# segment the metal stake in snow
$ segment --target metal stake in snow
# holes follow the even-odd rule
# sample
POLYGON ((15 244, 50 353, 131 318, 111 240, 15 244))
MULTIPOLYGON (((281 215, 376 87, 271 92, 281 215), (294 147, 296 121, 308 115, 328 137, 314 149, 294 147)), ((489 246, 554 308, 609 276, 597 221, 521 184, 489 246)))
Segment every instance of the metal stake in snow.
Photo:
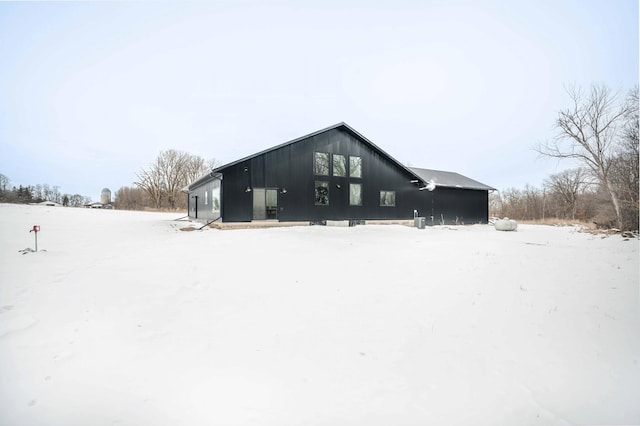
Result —
POLYGON ((37 234, 40 230, 40 226, 36 225, 34 225, 32 229, 28 232, 34 232, 35 238, 35 249, 36 253, 38 251, 37 240, 37 234))

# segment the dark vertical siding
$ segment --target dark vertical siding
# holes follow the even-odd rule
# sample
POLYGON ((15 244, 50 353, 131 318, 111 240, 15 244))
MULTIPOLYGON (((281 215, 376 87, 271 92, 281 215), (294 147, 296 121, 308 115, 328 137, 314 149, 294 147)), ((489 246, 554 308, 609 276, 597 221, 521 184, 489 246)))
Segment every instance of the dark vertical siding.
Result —
POLYGON ((433 211, 435 223, 454 224, 488 223, 488 191, 466 189, 450 188, 438 188, 433 192, 434 200, 434 207, 433 211))
MULTIPOLYGON (((389 160, 370 145, 343 128, 335 128, 264 153, 220 170, 223 175, 222 188, 222 220, 226 222, 240 222, 251 221, 253 217, 253 193, 246 188, 278 189, 278 220, 283 221, 293 221, 403 219, 411 219, 416 209, 421 217, 433 217, 436 224, 443 218, 446 223, 467 223, 487 222, 488 192, 484 191, 437 187, 435 191, 419 191, 417 184, 409 182, 416 177, 389 160), (362 178, 332 176, 332 154, 340 154, 346 157, 357 156, 362 157, 362 178), (330 154, 330 176, 315 176, 313 168, 315 151, 330 154), (315 205, 315 180, 329 182, 329 205, 315 205), (362 183, 362 206, 349 206, 349 183, 362 183), (380 191, 395 191, 396 206, 380 206, 380 191)), ((199 187, 191 190, 192 195, 198 193, 199 187)), ((199 210, 203 199, 199 197, 199 210)))
MULTIPOLYGON (((410 194, 418 188, 409 182, 412 178, 410 174, 398 168, 384 159, 368 145, 349 133, 337 128, 329 131, 267 153, 254 159, 264 158, 264 164, 269 172, 264 182, 253 181, 257 184, 280 189, 286 188, 286 193, 279 193, 279 220, 290 221, 362 219, 377 219, 408 218, 412 217, 415 200, 411 200, 410 194), (348 159, 349 155, 362 157, 362 178, 333 176, 331 156, 329 176, 314 175, 313 162, 315 152, 344 155, 348 159), (315 194, 314 190, 316 181, 329 182, 329 205, 315 205, 315 194), (349 206, 349 183, 362 183, 362 206, 349 206), (396 190, 396 207, 380 207, 379 202, 380 190, 396 190)), ((261 166, 257 161, 254 167, 261 166)))
POLYGON ((245 190, 251 188, 252 176, 251 169, 248 163, 240 163, 224 170, 222 184, 222 221, 233 221, 242 222, 251 221, 253 212, 252 207, 253 197, 252 193, 245 190))

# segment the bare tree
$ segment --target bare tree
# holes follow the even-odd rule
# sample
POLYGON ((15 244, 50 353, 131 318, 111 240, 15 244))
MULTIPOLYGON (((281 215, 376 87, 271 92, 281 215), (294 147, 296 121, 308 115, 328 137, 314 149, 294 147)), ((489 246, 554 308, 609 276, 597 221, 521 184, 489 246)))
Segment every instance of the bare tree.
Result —
POLYGON ((526 183, 522 193, 522 200, 524 204, 524 215, 523 219, 532 220, 540 220, 543 216, 543 198, 540 190, 526 183))
POLYGON ((640 179, 639 122, 638 87, 630 91, 627 97, 627 109, 622 130, 622 140, 612 161, 611 179, 620 200, 623 224, 624 229, 639 229, 639 183, 640 179))
POLYGON ((141 210, 147 207, 152 207, 152 203, 149 196, 142 188, 121 187, 115 194, 115 198, 114 203, 118 209, 129 210, 141 210))
POLYGON ((625 118, 625 123, 623 127, 623 133, 624 145, 637 154, 638 154, 639 136, 640 121, 639 116, 639 89, 637 86, 630 90, 626 102, 627 108, 625 118))
POLYGON ((499 191, 489 192, 489 217, 499 217, 503 216, 503 205, 502 198, 499 191))
POLYGON ((208 169, 207 162, 201 157, 192 155, 187 159, 186 166, 184 172, 184 185, 187 185, 196 180, 204 174, 208 169))
POLYGON ((183 189, 190 183, 210 170, 210 164, 208 164, 200 157, 176 150, 171 149, 166 151, 161 151, 155 162, 150 165, 147 169, 143 169, 138 175, 138 181, 134 184, 146 192, 153 201, 155 208, 161 208, 163 201, 167 202, 169 208, 174 209, 178 207, 183 207, 180 195, 183 189))
POLYGON ((571 220, 575 220, 578 206, 578 198, 592 182, 589 178, 589 173, 583 168, 565 170, 559 173, 551 175, 545 182, 545 189, 549 191, 549 196, 558 199, 558 210, 554 213, 558 217, 565 217, 570 216, 571 220))
POLYGON ((74 194, 69 196, 69 206, 72 207, 81 207, 85 204, 89 202, 90 201, 84 201, 88 198, 78 194, 74 194))
POLYGON ((156 164, 152 164, 148 170, 143 169, 138 175, 137 173, 138 180, 135 185, 146 192, 152 201, 154 207, 157 209, 161 208, 163 193, 164 192, 162 180, 156 164))
POLYGON ((515 188, 508 188, 501 191, 501 216, 519 219, 524 219, 525 210, 522 191, 515 188))
POLYGON ((611 178, 611 166, 615 151, 620 143, 620 128, 628 109, 628 105, 619 102, 617 93, 612 93, 610 89, 603 85, 593 85, 588 95, 578 88, 572 87, 566 90, 572 102, 571 107, 559 112, 556 122, 557 133, 556 137, 547 143, 538 145, 535 149, 542 155, 562 159, 576 159, 588 167, 601 184, 608 192, 615 214, 618 227, 622 229, 622 219, 619 198, 611 178))
POLYGON ((50 200, 55 202, 58 203, 62 203, 62 196, 60 192, 60 186, 58 186, 54 185, 53 188, 52 193, 52 197, 50 200))
POLYGON ((50 186, 49 184, 43 184, 42 187, 41 195, 43 200, 48 201, 52 201, 53 199, 53 191, 50 186))
POLYGON ((177 200, 181 190, 185 183, 185 177, 187 170, 187 165, 189 154, 171 149, 160 153, 158 160, 159 171, 162 181, 167 200, 171 209, 175 209, 177 200))
POLYGON ((33 193, 33 198, 37 201, 39 202, 44 201, 43 192, 43 188, 41 184, 38 184, 34 186, 33 193))
POLYGON ((10 183, 10 179, 6 176, 2 174, 0 174, 0 191, 5 192, 10 183))

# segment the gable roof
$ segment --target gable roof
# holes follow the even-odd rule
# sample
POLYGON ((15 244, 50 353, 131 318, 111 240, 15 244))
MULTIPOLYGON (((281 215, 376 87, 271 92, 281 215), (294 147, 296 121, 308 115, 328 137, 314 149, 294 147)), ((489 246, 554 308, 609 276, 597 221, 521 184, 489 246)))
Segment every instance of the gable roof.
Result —
POLYGON ((484 190, 491 191, 496 189, 489 186, 457 173, 453 172, 442 171, 410 167, 411 170, 423 180, 427 182, 433 181, 436 186, 469 189, 484 190))
POLYGON ((39 203, 40 205, 51 206, 55 206, 59 207, 63 205, 60 203, 48 200, 46 201, 42 201, 44 202, 39 203))
POLYGON ((412 171, 361 134, 344 122, 341 122, 328 127, 308 134, 267 149, 248 156, 224 165, 216 167, 212 171, 189 185, 189 188, 200 185, 215 175, 218 175, 226 169, 233 166, 244 162, 267 153, 315 136, 331 130, 338 129, 344 130, 353 135, 369 146, 380 155, 404 171, 417 180, 422 179, 412 171))
POLYGON ((418 178, 411 170, 402 164, 354 129, 345 123, 341 122, 323 129, 311 133, 297 138, 271 148, 259 152, 224 165, 214 168, 213 172, 219 172, 227 168, 249 160, 264 154, 293 144, 302 140, 307 139, 334 129, 340 129, 352 134, 376 151, 381 155, 396 165, 415 177, 418 178))
POLYGON ((432 180, 437 184, 435 186, 469 189, 488 190, 495 190, 495 189, 479 182, 461 175, 457 173, 409 167, 404 165, 376 145, 364 136, 348 125, 344 121, 308 134, 256 153, 224 165, 216 167, 210 172, 188 185, 188 189, 198 186, 213 178, 219 178, 223 171, 228 168, 252 159, 267 153, 332 130, 336 129, 340 129, 352 134, 370 147, 380 155, 396 166, 404 171, 417 180, 418 186, 424 186, 432 180))

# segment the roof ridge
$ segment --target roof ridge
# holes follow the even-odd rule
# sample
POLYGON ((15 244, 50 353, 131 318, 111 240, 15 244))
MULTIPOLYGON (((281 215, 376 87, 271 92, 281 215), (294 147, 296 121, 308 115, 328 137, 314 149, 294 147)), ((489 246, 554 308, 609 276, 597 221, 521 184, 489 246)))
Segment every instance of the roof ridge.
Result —
POLYGON ((238 159, 234 161, 217 167, 211 171, 215 173, 232 166, 259 156, 266 153, 282 148, 308 138, 342 127, 358 137, 398 166, 412 175, 416 178, 420 179, 420 177, 385 151, 379 147, 366 137, 345 122, 344 121, 307 134, 272 147, 238 159))

